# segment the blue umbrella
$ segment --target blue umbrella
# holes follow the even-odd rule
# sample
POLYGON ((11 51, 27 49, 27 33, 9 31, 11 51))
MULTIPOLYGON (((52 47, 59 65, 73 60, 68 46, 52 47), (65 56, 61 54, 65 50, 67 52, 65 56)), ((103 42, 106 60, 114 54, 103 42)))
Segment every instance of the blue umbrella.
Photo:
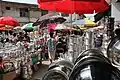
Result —
POLYGON ((83 19, 79 20, 77 20, 71 24, 75 25, 84 25, 85 24, 85 20, 83 19))
POLYGON ((80 19, 82 20, 77 20, 71 24, 75 25, 79 25, 90 26, 97 26, 96 23, 90 20, 86 19, 80 19))

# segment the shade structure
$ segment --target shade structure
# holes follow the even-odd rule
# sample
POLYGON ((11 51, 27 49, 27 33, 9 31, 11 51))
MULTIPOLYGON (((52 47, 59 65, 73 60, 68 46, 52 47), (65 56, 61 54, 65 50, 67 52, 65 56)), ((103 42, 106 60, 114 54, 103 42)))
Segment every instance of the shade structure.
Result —
POLYGON ((55 30, 68 30, 68 27, 66 25, 62 24, 57 24, 57 27, 56 25, 55 30))
POLYGON ((89 26, 93 27, 98 25, 94 22, 90 20, 86 19, 80 19, 82 20, 77 20, 71 24, 76 25, 81 25, 89 27, 89 26))
POLYGON ((96 26, 98 27, 90 28, 93 30, 104 30, 104 26, 96 26))
POLYGON ((83 26, 79 25, 78 25, 81 30, 87 30, 87 28, 83 26))
POLYGON ((0 27, 0 31, 3 31, 12 30, 5 27, 0 27))
POLYGON ((39 6, 39 8, 46 10, 54 11, 58 12, 71 13, 71 14, 75 12, 75 13, 79 14, 92 13, 95 11, 98 12, 102 12, 106 10, 106 8, 107 10, 109 6, 108 3, 104 0, 38 0, 39 6))
POLYGON ((16 30, 21 30, 21 27, 19 26, 12 29, 16 30))
POLYGON ((58 25, 56 24, 49 24, 47 25, 48 31, 50 34, 51 30, 54 31, 56 26, 58 25))
POLYGON ((38 28, 37 26, 33 26, 33 23, 30 23, 26 24, 22 27, 20 28, 27 32, 35 31, 39 29, 38 28))
POLYGON ((20 25, 17 20, 12 17, 8 16, 6 17, 0 17, 0 24, 8 25, 10 26, 17 27, 15 26, 20 26, 20 25))
POLYGON ((0 24, 0 28, 6 26, 4 24, 0 24))
POLYGON ((34 26, 38 26, 39 24, 41 29, 42 28, 46 26, 48 25, 46 24, 51 24, 52 22, 52 24, 56 23, 60 23, 60 24, 66 21, 66 19, 62 17, 58 16, 49 16, 48 13, 46 17, 46 15, 41 18, 40 16, 40 20, 38 20, 32 25, 34 26))

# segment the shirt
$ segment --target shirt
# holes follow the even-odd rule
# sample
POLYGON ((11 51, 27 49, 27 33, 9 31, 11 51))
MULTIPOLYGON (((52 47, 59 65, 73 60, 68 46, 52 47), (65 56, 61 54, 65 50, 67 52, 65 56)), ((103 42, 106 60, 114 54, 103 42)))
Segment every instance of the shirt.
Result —
POLYGON ((53 38, 49 38, 47 41, 48 52, 49 51, 55 51, 56 49, 56 42, 53 38))

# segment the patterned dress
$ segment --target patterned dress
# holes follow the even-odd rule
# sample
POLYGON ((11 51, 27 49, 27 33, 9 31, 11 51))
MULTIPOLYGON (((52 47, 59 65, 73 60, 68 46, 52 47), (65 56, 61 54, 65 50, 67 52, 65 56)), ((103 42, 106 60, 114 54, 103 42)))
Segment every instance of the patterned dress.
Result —
POLYGON ((49 59, 54 60, 55 58, 56 46, 56 42, 53 38, 49 38, 47 41, 48 53, 49 59))
POLYGON ((48 51, 51 51, 49 52, 54 51, 56 50, 56 42, 53 38, 49 38, 47 41, 48 51))

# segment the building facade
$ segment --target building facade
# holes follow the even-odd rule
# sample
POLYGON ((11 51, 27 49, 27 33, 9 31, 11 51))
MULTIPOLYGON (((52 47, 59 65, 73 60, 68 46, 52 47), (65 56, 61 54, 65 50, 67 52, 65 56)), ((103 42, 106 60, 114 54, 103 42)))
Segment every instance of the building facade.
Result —
POLYGON ((27 23, 34 22, 41 16, 42 16, 48 13, 48 11, 46 11, 39 9, 37 5, 31 4, 17 3, 13 2, 1 1, 0 4, 0 17, 5 16, 11 16, 18 20, 21 25, 23 25, 27 23))
POLYGON ((112 8, 111 7, 112 12, 111 10, 111 16, 114 17, 116 22, 120 22, 120 0, 112 0, 111 6, 112 8))

